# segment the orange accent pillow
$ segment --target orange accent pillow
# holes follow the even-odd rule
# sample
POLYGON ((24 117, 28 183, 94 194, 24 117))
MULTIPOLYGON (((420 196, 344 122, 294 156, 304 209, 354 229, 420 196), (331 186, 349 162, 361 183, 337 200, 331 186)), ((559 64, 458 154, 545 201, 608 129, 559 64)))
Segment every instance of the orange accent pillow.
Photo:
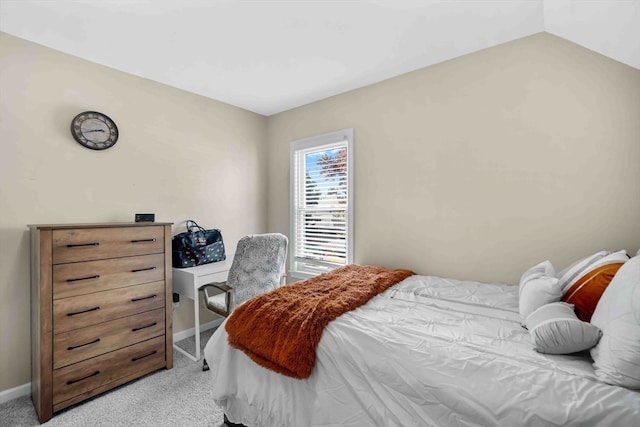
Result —
POLYGON ((574 283, 562 297, 562 301, 575 305, 575 312, 579 319, 586 322, 590 321, 594 311, 600 298, 620 267, 624 264, 620 262, 603 265, 587 272, 574 283))

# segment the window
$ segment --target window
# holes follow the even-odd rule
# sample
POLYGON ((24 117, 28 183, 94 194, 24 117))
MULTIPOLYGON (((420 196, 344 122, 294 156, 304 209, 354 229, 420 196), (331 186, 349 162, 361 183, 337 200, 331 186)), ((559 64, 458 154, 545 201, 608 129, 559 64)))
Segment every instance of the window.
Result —
POLYGON ((347 129, 291 142, 291 208, 290 215, 291 227, 290 264, 292 277, 307 278, 353 262, 353 129, 347 129))

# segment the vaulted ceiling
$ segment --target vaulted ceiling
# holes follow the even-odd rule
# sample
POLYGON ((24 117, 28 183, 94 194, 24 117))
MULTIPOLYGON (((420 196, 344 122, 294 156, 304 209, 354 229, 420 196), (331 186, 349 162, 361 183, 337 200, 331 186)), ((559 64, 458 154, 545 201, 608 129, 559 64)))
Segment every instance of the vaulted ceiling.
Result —
POLYGON ((227 103, 264 115, 270 115, 475 51, 544 31, 554 34, 636 68, 640 68, 640 0, 628 0, 288 0, 0 0, 0 31, 103 65, 227 103))

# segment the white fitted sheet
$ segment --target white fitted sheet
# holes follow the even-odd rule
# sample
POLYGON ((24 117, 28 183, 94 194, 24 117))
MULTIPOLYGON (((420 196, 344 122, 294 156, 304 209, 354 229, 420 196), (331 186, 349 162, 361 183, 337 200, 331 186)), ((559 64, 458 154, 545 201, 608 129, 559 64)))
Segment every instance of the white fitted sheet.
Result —
POLYGON ((585 425, 622 426, 640 425, 640 392, 608 385, 596 378, 588 355, 546 355, 535 352, 530 335, 520 324, 517 286, 486 284, 427 276, 412 276, 377 296, 360 308, 344 314, 327 326, 318 347, 314 371, 308 379, 300 380, 281 375, 257 365, 242 352, 229 346, 224 325, 217 330, 207 344, 204 353, 210 367, 211 384, 216 402, 222 406, 231 421, 251 426, 354 426, 581 426, 585 425))

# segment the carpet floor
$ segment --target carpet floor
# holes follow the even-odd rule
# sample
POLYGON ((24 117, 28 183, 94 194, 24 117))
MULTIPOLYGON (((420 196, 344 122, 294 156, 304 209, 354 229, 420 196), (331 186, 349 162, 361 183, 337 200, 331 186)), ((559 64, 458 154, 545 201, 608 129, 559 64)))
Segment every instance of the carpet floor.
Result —
MULTIPOLYGON (((219 427, 224 426, 222 409, 214 404, 209 385, 209 374, 202 371, 202 362, 194 362, 179 352, 174 350, 174 367, 170 370, 161 370, 119 387, 55 414, 53 418, 42 426, 50 427, 127 426, 190 426, 219 427)), ((40 425, 30 396, 23 396, 0 405, 0 427, 28 427, 40 425)), ((182 348, 193 354, 195 347, 194 336, 176 343, 182 348)), ((201 332, 202 349, 215 329, 201 332)))

